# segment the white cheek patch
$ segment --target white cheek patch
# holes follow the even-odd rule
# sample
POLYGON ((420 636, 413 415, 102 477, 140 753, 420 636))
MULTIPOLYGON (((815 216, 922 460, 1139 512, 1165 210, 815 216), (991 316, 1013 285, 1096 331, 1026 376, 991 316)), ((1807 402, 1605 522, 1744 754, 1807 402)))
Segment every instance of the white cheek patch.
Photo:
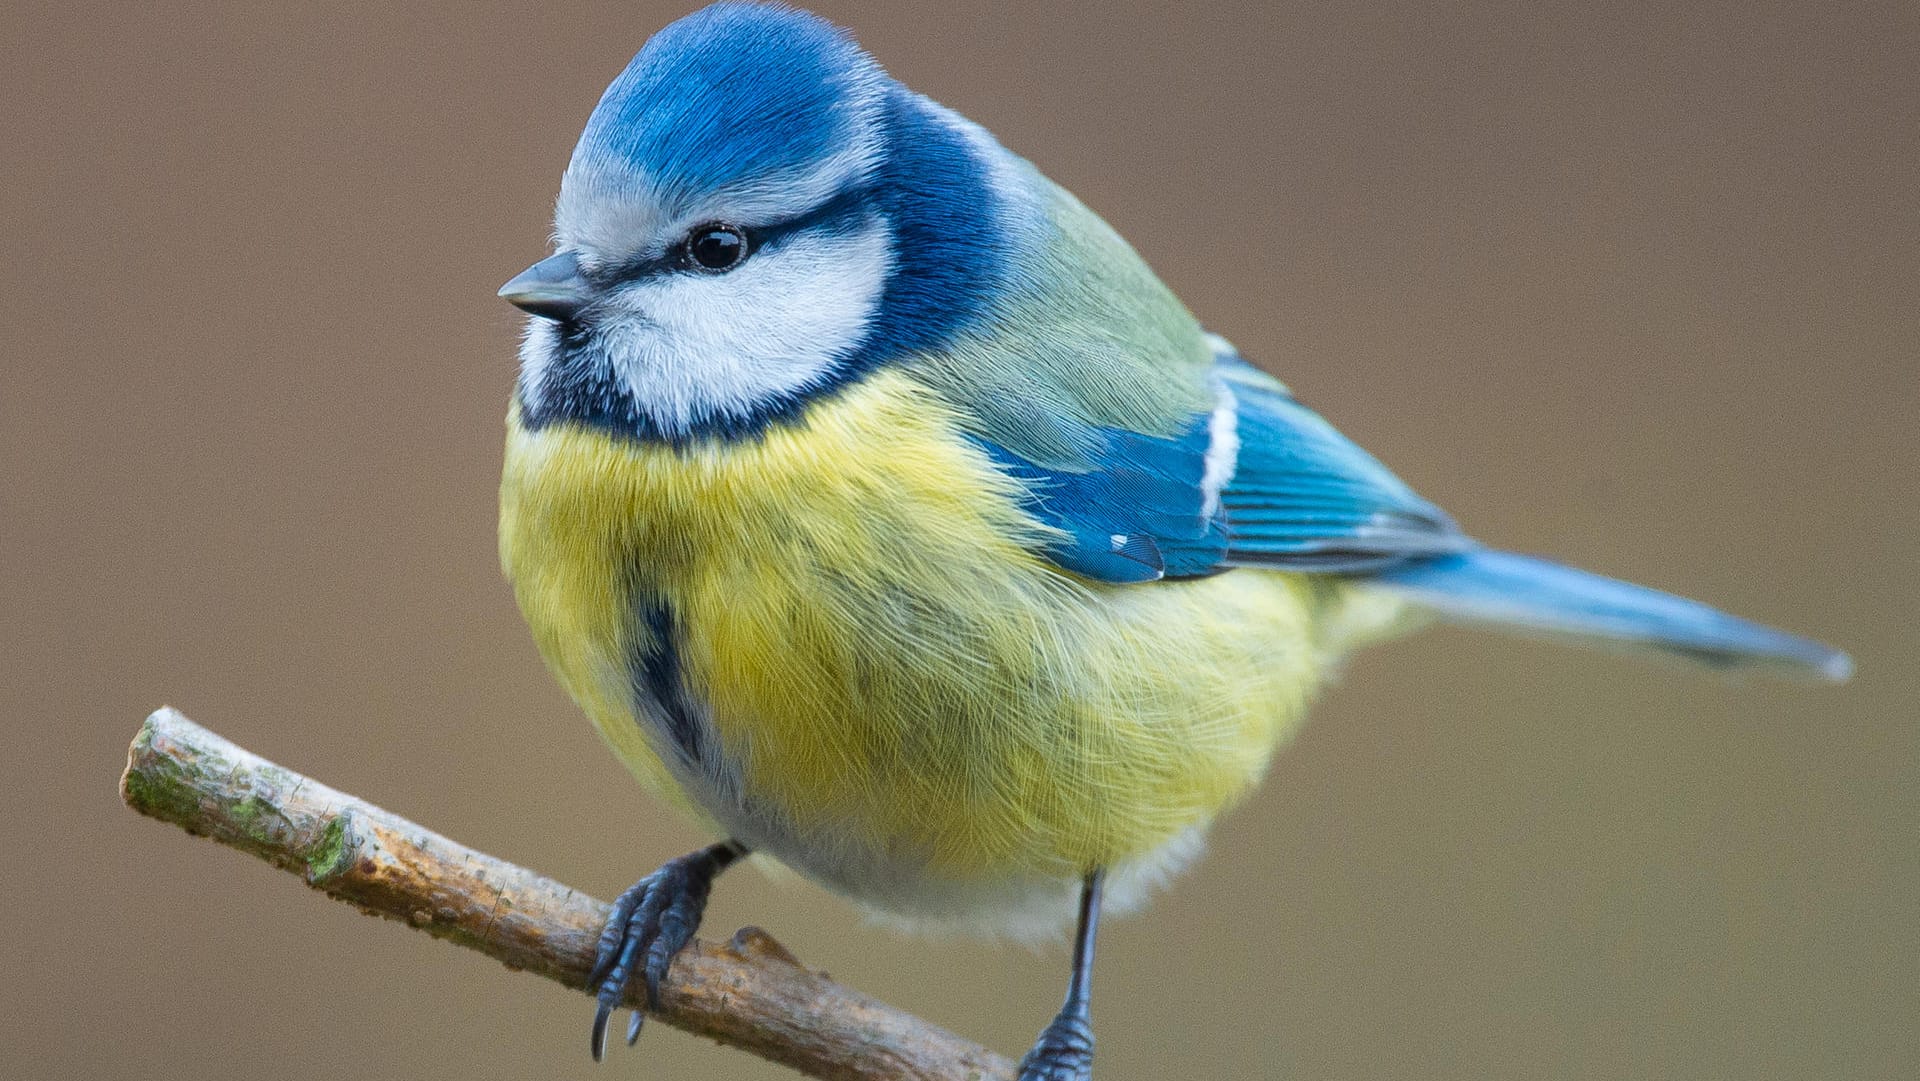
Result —
POLYGON ((544 387, 547 375, 554 365, 558 342, 557 324, 545 318, 528 317, 519 353, 520 365, 518 380, 519 397, 530 411, 538 412, 544 400, 544 387))
POLYGON ((752 256, 736 270, 725 274, 675 273, 635 283, 607 302, 599 318, 601 347, 637 409, 664 430, 684 432, 703 420, 718 416, 744 417, 823 382, 834 366, 860 343, 877 308, 892 262, 886 222, 873 217, 854 233, 803 232, 752 256))

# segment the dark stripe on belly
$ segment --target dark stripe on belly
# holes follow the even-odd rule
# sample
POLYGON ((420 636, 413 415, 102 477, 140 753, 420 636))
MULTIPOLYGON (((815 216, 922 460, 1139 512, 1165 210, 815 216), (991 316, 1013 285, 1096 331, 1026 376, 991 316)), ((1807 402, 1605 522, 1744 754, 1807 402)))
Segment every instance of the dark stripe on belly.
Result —
POLYGON ((663 602, 644 599, 635 603, 637 629, 628 667, 641 723, 659 723, 685 765, 702 765, 705 752, 703 728, 687 703, 681 677, 677 633, 672 609, 663 602))

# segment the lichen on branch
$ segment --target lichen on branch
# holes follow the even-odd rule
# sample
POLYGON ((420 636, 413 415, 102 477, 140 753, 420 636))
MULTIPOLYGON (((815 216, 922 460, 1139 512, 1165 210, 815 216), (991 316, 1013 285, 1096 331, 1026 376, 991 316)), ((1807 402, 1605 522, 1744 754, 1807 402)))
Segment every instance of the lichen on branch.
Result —
MULTIPOLYGON (((268 861, 331 897, 494 957, 512 969, 533 972, 583 991, 609 905, 526 869, 489 856, 252 754, 167 707, 149 716, 132 745, 120 787, 124 801, 136 810, 268 861)), ((676 959, 663 989, 660 1021, 831 1081, 988 1081, 1013 1077, 1012 1063, 984 1048, 808 970, 772 938, 755 928, 744 928, 723 945, 696 940, 676 959)), ((636 987, 627 1005, 639 1007, 645 992, 636 987)))

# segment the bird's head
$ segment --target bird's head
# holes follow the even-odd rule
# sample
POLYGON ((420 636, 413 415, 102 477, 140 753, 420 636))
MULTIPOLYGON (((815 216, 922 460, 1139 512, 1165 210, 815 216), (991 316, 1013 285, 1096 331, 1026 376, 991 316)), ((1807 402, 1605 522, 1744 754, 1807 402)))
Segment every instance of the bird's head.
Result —
POLYGON ((754 431, 897 356, 936 346, 982 312, 1005 258, 1006 156, 985 132, 896 83, 844 33, 813 15, 780 6, 721 2, 657 32, 607 90, 589 119, 564 176, 554 221, 557 252, 503 286, 500 295, 531 313, 518 390, 524 418, 531 424, 568 420, 668 442, 754 431))

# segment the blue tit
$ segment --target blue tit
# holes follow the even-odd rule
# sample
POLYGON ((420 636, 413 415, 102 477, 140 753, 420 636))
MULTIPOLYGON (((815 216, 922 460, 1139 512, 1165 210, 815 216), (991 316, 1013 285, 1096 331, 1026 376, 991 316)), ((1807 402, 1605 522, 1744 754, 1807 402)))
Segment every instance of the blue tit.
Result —
POLYGON ((722 839, 649 875, 621 896, 600 943, 594 1053, 629 982, 643 979, 649 996, 697 925, 714 876, 749 853, 763 854, 887 917, 1029 937, 1078 924, 1070 993, 1021 1066, 1025 1078, 1089 1076, 1088 971, 1099 913, 1130 908, 1194 857, 1209 822, 1246 795, 1341 655, 1434 617, 1664 650, 1721 667, 1760 665, 1840 680, 1850 667, 1844 654, 1674 596, 1486 547, 1201 324, 1111 227, 980 127, 893 80, 841 30, 787 7, 722 2, 661 29, 613 82, 588 120, 563 177, 555 215, 555 251, 500 290, 529 315, 509 417, 500 510, 501 559, 545 661, 631 771, 722 839))

